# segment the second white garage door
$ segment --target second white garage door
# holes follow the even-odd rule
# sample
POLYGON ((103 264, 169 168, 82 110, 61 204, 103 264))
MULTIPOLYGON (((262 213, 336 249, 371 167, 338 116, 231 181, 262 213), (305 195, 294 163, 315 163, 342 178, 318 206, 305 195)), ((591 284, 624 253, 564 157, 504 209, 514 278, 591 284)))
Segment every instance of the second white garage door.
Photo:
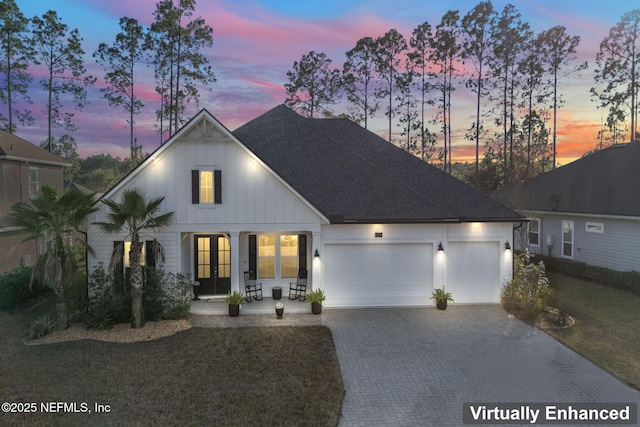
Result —
POLYGON ((429 299, 433 288, 433 249, 431 244, 326 244, 323 262, 325 269, 325 290, 327 297, 326 305, 335 307, 344 306, 394 306, 429 305, 433 302, 429 299))
POLYGON ((463 243, 449 243, 445 249, 447 266, 446 281, 446 290, 451 293, 455 303, 499 303, 500 288, 499 277, 499 246, 497 242, 465 242, 463 243))

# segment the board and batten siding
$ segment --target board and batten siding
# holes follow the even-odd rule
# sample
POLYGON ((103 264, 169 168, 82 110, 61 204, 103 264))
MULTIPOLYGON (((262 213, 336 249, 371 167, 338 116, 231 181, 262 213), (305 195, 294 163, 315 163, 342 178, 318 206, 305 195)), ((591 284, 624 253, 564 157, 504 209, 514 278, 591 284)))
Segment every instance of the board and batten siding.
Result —
POLYGON ((144 189, 150 196, 164 196, 166 209, 176 213, 175 224, 293 224, 318 223, 321 219, 291 191, 287 188, 248 153, 233 141, 215 129, 204 139, 198 136, 195 129, 180 138, 158 158, 148 164, 142 172, 133 177, 128 186, 144 189), (221 170, 222 198, 221 204, 192 204, 191 195, 191 170, 221 170))
POLYGON ((640 271, 640 221, 636 219, 631 219, 563 214, 552 214, 542 213, 537 216, 541 221, 542 232, 540 236, 540 247, 530 247, 531 252, 549 255, 548 236, 552 235, 553 245, 551 256, 562 257, 562 221, 574 221, 574 237, 573 260, 584 263, 620 271, 640 271), (603 224, 603 233, 586 232, 586 222, 603 224))
MULTIPOLYGON (((124 185, 109 194, 111 200, 119 201, 124 189, 137 189, 151 198, 165 197, 158 213, 175 212, 174 220, 169 233, 159 234, 168 240, 161 242, 167 252, 167 260, 165 264, 167 271, 188 270, 190 262, 181 247, 189 247, 189 242, 183 241, 186 233, 243 232, 254 231, 304 231, 317 230, 324 221, 310 206, 275 176, 258 160, 208 120, 203 118, 156 155, 150 158, 124 180, 124 185), (221 204, 192 204, 191 170, 221 170, 221 204)), ((96 226, 89 226, 89 240, 96 253, 89 267, 95 267, 100 260, 107 266, 114 242, 122 238, 102 236, 96 226)), ((106 220, 107 207, 98 201, 99 211, 92 216, 91 222, 106 220)), ((156 233, 148 233, 155 238, 156 233)))
MULTIPOLYGON (((88 265, 90 274, 101 262, 106 271, 109 266, 110 259, 114 249, 114 242, 119 241, 130 241, 125 234, 106 236, 99 232, 89 234, 89 244, 94 251, 95 255, 88 255, 88 265)), ((157 232, 146 234, 141 238, 144 241, 156 239, 163 247, 165 254, 165 259, 164 266, 168 266, 172 267, 178 265, 178 259, 180 255, 179 243, 177 233, 169 231, 157 232)), ((175 268, 167 268, 168 271, 176 272, 175 268)))

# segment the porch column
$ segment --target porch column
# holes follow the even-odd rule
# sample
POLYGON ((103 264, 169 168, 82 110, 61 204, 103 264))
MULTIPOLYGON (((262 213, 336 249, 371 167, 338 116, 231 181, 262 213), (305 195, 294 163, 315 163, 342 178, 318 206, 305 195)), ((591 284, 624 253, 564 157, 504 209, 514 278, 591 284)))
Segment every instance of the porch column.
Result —
POLYGON ((324 290, 324 264, 323 260, 324 252, 324 246, 321 231, 312 231, 311 248, 311 262, 312 266, 311 283, 313 290, 320 288, 324 290), (319 257, 314 256, 317 249, 319 257))
POLYGON ((240 282, 240 248, 240 238, 239 240, 240 232, 229 232, 230 244, 230 250, 231 276, 231 281, 230 285, 231 291, 241 291, 240 282))

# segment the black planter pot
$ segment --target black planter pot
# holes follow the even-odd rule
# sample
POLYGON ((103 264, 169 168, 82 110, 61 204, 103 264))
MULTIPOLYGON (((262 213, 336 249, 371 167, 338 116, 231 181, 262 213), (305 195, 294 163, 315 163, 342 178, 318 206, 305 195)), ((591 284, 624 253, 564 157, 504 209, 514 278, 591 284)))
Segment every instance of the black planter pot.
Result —
POLYGON ((312 313, 315 314, 321 314, 322 310, 322 304, 317 302, 313 302, 311 303, 312 313))
POLYGON ((280 287, 276 287, 272 288, 272 298, 275 300, 280 300, 282 296, 282 288, 280 287))
POLYGON ((229 304, 228 307, 229 312, 229 316, 233 317, 237 317, 239 314, 240 309, 240 305, 238 304, 229 304))
POLYGON ((276 308, 275 311, 276 311, 277 319, 281 319, 283 318, 283 314, 284 308, 276 308))
POLYGON ((440 300, 439 302, 438 300, 436 305, 438 309, 442 310, 446 310, 447 306, 447 300, 440 300))

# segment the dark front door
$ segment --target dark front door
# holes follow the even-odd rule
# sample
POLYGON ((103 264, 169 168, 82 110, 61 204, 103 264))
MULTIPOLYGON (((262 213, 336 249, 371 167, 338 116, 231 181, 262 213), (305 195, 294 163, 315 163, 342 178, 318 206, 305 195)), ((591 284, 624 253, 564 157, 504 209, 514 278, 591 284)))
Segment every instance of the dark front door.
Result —
POLYGON ((195 268, 195 280, 199 282, 200 286, 197 290, 198 296, 207 295, 223 295, 230 291, 230 273, 231 269, 230 260, 230 245, 229 240, 226 236, 217 234, 213 235, 196 235, 194 240, 195 268))

